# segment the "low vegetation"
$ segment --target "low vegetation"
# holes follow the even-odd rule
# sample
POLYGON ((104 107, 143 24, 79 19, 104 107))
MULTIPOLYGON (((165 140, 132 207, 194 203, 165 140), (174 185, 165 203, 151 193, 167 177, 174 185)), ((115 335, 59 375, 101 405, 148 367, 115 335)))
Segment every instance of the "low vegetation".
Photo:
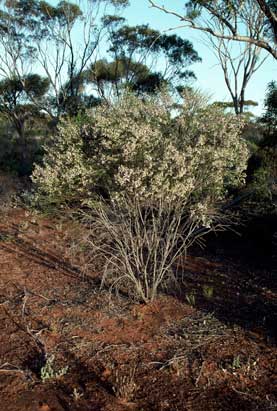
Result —
POLYGON ((92 253, 105 259, 103 283, 110 277, 111 288, 123 286, 144 301, 151 301, 156 297, 158 289, 170 278, 174 279, 173 268, 176 259, 207 232, 223 227, 219 207, 231 191, 244 183, 248 154, 246 143, 240 136, 243 125, 234 115, 226 114, 218 107, 209 105, 199 93, 187 92, 184 96, 184 104, 174 111, 170 97, 165 94, 140 99, 131 94, 124 96, 112 106, 103 105, 88 113, 82 121, 69 121, 60 126, 58 137, 49 142, 42 166, 36 166, 32 178, 36 189, 35 198, 38 204, 87 206, 91 207, 90 220, 92 253))

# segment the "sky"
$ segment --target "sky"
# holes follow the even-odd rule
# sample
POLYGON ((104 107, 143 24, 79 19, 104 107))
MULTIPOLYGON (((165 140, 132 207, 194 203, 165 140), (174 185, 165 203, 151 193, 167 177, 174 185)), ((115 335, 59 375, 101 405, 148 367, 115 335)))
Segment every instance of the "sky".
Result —
MULTIPOLYGON (((211 49, 207 46, 204 35, 198 31, 186 28, 176 29, 176 34, 191 41, 195 49, 202 59, 202 63, 197 63, 189 67, 191 68, 197 76, 197 80, 193 85, 211 96, 213 100, 220 101, 230 101, 230 96, 225 84, 222 70, 218 62, 211 49)), ((163 31, 177 26, 181 23, 173 16, 168 15, 156 9, 150 8, 147 0, 130 0, 130 6, 124 13, 124 17, 126 18, 129 25, 148 24, 153 28, 163 31)), ((277 80, 277 64, 273 57, 268 56, 265 62, 254 75, 251 79, 246 90, 246 99, 258 102, 258 107, 250 109, 255 115, 261 115, 263 108, 263 103, 267 85, 272 80, 277 80)), ((173 9, 180 10, 180 1, 183 5, 186 0, 165 0, 161 3, 173 9)), ((269 53, 263 52, 264 57, 269 53)))

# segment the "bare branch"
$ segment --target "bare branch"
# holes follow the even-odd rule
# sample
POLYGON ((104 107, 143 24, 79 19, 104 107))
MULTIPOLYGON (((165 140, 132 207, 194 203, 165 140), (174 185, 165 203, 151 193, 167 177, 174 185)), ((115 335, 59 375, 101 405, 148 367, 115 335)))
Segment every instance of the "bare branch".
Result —
MULTIPOLYGON (((231 34, 222 33, 214 30, 212 27, 199 25, 191 18, 185 15, 181 14, 174 10, 165 7, 158 4, 152 0, 148 0, 151 7, 155 8, 167 14, 174 16, 180 20, 180 21, 186 23, 179 27, 185 27, 190 28, 204 32, 213 36, 220 39, 230 40, 240 42, 245 42, 256 46, 265 50, 271 54, 277 60, 277 48, 271 45, 269 41, 265 37, 260 37, 256 38, 255 36, 244 35, 237 32, 237 27, 232 26, 230 22, 226 21, 226 19, 218 14, 215 9, 210 9, 205 5, 206 9, 212 13, 212 15, 216 17, 230 30, 231 34)), ((274 21, 274 13, 271 12, 271 17, 274 21)))

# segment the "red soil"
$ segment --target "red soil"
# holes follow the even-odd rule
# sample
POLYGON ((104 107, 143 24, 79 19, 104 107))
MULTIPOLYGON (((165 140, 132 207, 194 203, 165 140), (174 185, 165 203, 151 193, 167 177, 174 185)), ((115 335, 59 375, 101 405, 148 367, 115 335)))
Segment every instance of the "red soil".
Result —
POLYGON ((7 411, 115 411, 133 410, 208 411, 251 410, 272 411, 277 409, 276 384, 276 349, 274 345, 274 321, 276 299, 269 273, 243 270, 230 261, 214 261, 205 257, 192 257, 180 260, 178 270, 183 279, 181 289, 171 296, 161 296, 153 303, 146 305, 135 304, 126 298, 112 296, 106 291, 99 291, 99 276, 90 269, 90 263, 83 253, 74 250, 74 236, 81 233, 69 224, 32 215, 20 209, 2 212, 0 218, 0 409, 7 411), (42 381, 41 371, 50 355, 54 355, 53 368, 57 375, 64 366, 69 368, 64 375, 42 381), (212 289, 212 295, 208 298, 203 291, 206 285, 212 289), (191 294, 195 295, 193 308, 189 303, 191 294))

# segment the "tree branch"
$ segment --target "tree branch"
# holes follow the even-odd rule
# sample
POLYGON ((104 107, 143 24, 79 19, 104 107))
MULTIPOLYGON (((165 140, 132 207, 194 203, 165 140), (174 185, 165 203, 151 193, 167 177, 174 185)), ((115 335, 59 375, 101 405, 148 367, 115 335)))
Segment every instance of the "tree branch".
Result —
MULTIPOLYGON (((230 35, 221 33, 216 31, 210 27, 201 26, 195 23, 192 19, 185 15, 183 15, 173 10, 165 8, 164 6, 161 6, 152 0, 148 0, 151 7, 158 9, 167 14, 172 15, 178 18, 182 22, 188 23, 188 25, 183 24, 183 27, 187 27, 207 33, 215 37, 223 39, 249 43, 261 48, 267 51, 277 60, 277 48, 271 46, 269 42, 263 38, 264 39, 258 39, 249 36, 237 34, 232 34, 230 35)), ((274 16, 271 11, 271 18, 275 21, 274 16)), ((221 22, 224 23, 224 19, 221 19, 221 22)), ((221 16, 217 16, 218 18, 221 16)))
POLYGON ((274 36, 274 40, 277 45, 277 16, 273 11, 266 3, 264 0, 256 0, 260 8, 263 12, 269 21, 271 26, 273 30, 274 36))

